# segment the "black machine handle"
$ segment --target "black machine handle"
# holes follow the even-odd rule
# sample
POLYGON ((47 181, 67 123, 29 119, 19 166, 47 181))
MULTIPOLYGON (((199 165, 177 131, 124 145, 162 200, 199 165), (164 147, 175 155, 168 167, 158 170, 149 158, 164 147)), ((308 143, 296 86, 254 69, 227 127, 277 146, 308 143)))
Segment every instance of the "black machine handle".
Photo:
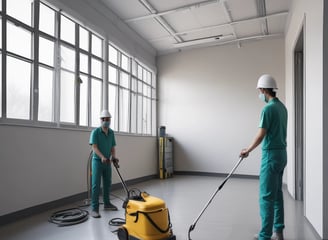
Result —
POLYGON ((119 177, 121 181, 121 183, 127 195, 127 199, 129 199, 129 191, 126 184, 121 175, 118 169, 120 167, 118 163, 120 161, 116 158, 113 158, 112 160, 113 166, 114 166, 119 177))

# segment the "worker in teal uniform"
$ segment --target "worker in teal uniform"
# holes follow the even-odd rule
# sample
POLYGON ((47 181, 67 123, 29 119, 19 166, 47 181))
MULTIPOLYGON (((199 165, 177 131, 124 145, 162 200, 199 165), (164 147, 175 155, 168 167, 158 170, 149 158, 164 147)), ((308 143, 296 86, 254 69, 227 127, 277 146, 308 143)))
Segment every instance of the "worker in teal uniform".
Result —
POLYGON ((117 161, 115 149, 116 143, 114 132, 110 127, 111 115, 108 110, 103 110, 100 115, 101 126, 95 129, 91 133, 89 143, 92 147, 93 152, 92 161, 92 193, 91 206, 92 210, 90 215, 96 218, 102 217, 99 213, 99 198, 101 179, 102 177, 103 183, 103 194, 104 210, 117 210, 117 207, 112 204, 109 197, 112 179, 111 161, 117 161))
POLYGON ((255 235, 255 238, 261 240, 271 240, 269 239, 283 240, 284 218, 284 206, 282 188, 282 181, 284 169, 287 163, 286 143, 287 125, 287 110, 283 103, 276 97, 277 84, 274 78, 267 74, 263 74, 258 80, 257 88, 260 91, 259 98, 265 102, 266 104, 262 111, 260 121, 258 133, 256 134, 255 138, 248 148, 242 149, 240 156, 246 158, 252 150, 253 150, 262 142, 262 154, 260 174, 259 199, 261 221, 262 223, 260 233, 255 235), (273 228, 275 233, 272 237, 273 228))

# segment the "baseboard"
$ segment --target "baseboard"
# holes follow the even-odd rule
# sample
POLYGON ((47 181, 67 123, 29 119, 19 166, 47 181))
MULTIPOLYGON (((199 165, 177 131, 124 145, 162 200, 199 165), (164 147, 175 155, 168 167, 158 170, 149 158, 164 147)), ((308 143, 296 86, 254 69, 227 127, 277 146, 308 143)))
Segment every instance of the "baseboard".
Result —
MULTIPOLYGON (((33 215, 37 214, 67 205, 88 199, 88 195, 87 191, 81 193, 70 196, 49 202, 31 207, 21 210, 0 216, 0 226, 8 224, 16 221, 19 219, 25 218, 30 216, 33 215)), ((146 181, 157 178, 159 177, 156 175, 148 175, 150 176, 146 176, 126 181, 126 185, 131 185, 146 181)), ((122 184, 120 183, 114 183, 116 184, 112 184, 112 190, 117 190, 122 188, 122 184)))
POLYGON ((65 205, 80 201, 87 198, 87 192, 82 192, 84 193, 81 193, 70 196, 60 199, 42 204, 31 207, 11 213, 4 215, 0 216, 0 226, 14 222, 20 219, 28 217, 32 215, 47 211, 65 205))
MULTIPOLYGON (((191 171, 174 171, 174 174, 177 175, 186 175, 199 176, 203 176, 220 177, 226 177, 227 175, 227 174, 211 172, 207 172, 191 171)), ((230 177, 234 178, 238 178, 255 179, 259 179, 259 176, 253 175, 235 174, 234 174, 230 177)))

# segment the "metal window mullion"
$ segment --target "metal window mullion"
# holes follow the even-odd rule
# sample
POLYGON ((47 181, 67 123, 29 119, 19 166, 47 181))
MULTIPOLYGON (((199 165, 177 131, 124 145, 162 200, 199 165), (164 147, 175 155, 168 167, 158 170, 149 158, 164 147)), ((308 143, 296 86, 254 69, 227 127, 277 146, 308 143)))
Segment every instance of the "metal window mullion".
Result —
POLYGON ((102 71, 103 87, 103 91, 102 105, 102 109, 106 109, 110 110, 109 107, 108 103, 109 99, 109 94, 108 83, 109 79, 108 74, 108 58, 109 60, 108 53, 108 48, 107 39, 106 39, 102 41, 103 48, 102 46, 103 52, 103 54, 104 58, 102 62, 102 71))
POLYGON ((80 60, 79 43, 80 39, 79 38, 79 26, 76 22, 75 25, 75 74, 74 72, 75 80, 75 123, 77 126, 80 125, 80 82, 79 74, 80 64, 80 60))
POLYGON ((142 100, 141 107, 141 112, 142 120, 141 129, 143 135, 144 133, 144 118, 143 120, 144 114, 143 116, 144 110, 144 85, 143 87, 144 81, 144 70, 142 66, 142 77, 141 81, 142 83, 141 94, 142 98, 141 102, 142 100))
POLYGON ((60 12, 55 11, 55 19, 56 17, 55 24, 55 36, 56 40, 55 42, 55 46, 54 59, 55 57, 54 66, 54 94, 55 98, 54 105, 54 121, 59 127, 60 123, 60 69, 61 65, 60 42, 60 12))
POLYGON ((6 87, 7 85, 7 81, 6 77, 7 73, 7 63, 6 59, 7 51, 7 27, 6 22, 7 24, 6 5, 6 1, 4 0, 2 0, 2 40, 2 67, 2 89, 1 87, 2 93, 2 115, 1 113, 2 118, 6 118, 7 114, 7 97, 6 99, 7 93, 6 87))
POLYGON ((129 64, 130 64, 129 81, 129 96, 130 94, 129 101, 129 121, 128 125, 129 127, 129 131, 127 132, 131 133, 132 125, 132 58, 128 58, 130 59, 129 64))
POLYGON ((153 81, 153 75, 151 71, 150 73, 151 80, 150 83, 151 84, 150 91, 151 91, 150 94, 150 111, 151 117, 150 130, 151 128, 150 132, 150 135, 152 135, 153 125, 153 83, 152 85, 153 81))
POLYGON ((92 123, 92 95, 91 97, 92 90, 91 73, 91 55, 90 57, 91 49, 91 33, 92 32, 88 31, 89 43, 87 56, 88 58, 88 72, 87 76, 88 86, 88 126, 91 127, 92 123))
POLYGON ((32 9, 34 9, 32 16, 34 16, 33 21, 33 29, 34 29, 32 46, 33 52, 32 74, 31 75, 32 82, 31 87, 32 90, 31 95, 30 116, 32 117, 31 121, 37 121, 38 119, 39 93, 39 66, 38 68, 39 60, 39 12, 40 2, 38 1, 34 1, 33 4, 34 4, 32 9))
POLYGON ((122 53, 118 51, 118 54, 117 54, 119 66, 117 73, 118 92, 117 94, 118 98, 117 100, 118 102, 118 108, 117 110, 118 118, 117 125, 119 133, 120 131, 120 122, 121 118, 120 114, 121 110, 120 112, 120 106, 121 108, 120 104, 121 100, 120 102, 121 90, 120 92, 121 86, 120 87, 121 81, 121 55, 122 53))

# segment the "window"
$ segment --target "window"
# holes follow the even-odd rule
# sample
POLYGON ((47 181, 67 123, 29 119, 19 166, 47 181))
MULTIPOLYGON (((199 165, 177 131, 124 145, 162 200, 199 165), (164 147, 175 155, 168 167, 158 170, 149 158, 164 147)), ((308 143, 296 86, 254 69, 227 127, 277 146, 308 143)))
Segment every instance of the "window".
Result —
POLYGON ((14 25, 14 23, 8 22, 7 23, 7 51, 30 59, 31 57, 31 47, 32 35, 30 31, 21 27, 14 25))
POLYGON ((69 124, 75 123, 75 81, 75 73, 74 75, 75 67, 75 53, 74 49, 61 45, 60 58, 61 56, 61 63, 60 86, 60 122, 67 123, 71 123, 69 124))
POLYGON ((54 66, 54 51, 55 45, 54 47, 54 42, 45 38, 41 37, 39 39, 39 62, 45 64, 49 66, 54 66))
POLYGON ((102 40, 100 38, 93 34, 92 37, 92 54, 98 56, 98 57, 102 57, 102 40))
POLYGON ((118 52, 113 46, 109 45, 108 50, 108 57, 110 62, 116 65, 117 65, 118 61, 118 52))
POLYGON ((74 74, 67 71, 61 71, 61 76, 60 74, 61 79, 60 86, 60 121, 66 123, 74 123, 75 119, 75 115, 74 106, 75 102, 74 95, 74 86, 75 88, 74 82, 75 84, 74 77, 75 79, 74 74))
POLYGON ((38 119, 40 121, 45 121, 50 122, 54 120, 53 116, 54 108, 54 98, 53 94, 54 80, 53 78, 54 74, 52 70, 47 68, 41 67, 39 67, 39 89, 38 94, 39 92, 38 119))
POLYGON ((101 111, 101 102, 102 92, 101 94, 102 86, 102 82, 96 79, 92 79, 91 92, 91 104, 92 102, 91 108, 91 112, 92 120, 91 125, 92 127, 96 127, 99 126, 100 123, 99 118, 99 114, 101 111))
POLYGON ((41 3, 40 4, 40 8, 39 25, 40 31, 41 31, 48 34, 52 36, 55 36, 55 11, 47 6, 41 3))
POLYGON ((61 20, 60 35, 61 39, 69 43, 74 44, 75 42, 75 23, 65 16, 63 15, 61 15, 61 20))
POLYGON ((4 85, 0 84, 0 123, 8 121, 9 123, 17 121, 39 125, 42 121, 42 126, 91 128, 99 126, 99 114, 103 108, 108 108, 112 115, 112 129, 119 132, 146 135, 156 135, 156 82, 152 72, 143 64, 97 33, 92 31, 64 12, 42 1, 36 0, 1 0, 0 5, 2 10, 2 3, 6 1, 7 13, 0 11, 0 29, 3 20, 6 27, 5 31, 0 31, 0 72, 1 76, 5 65, 6 76, 4 85), (2 36, 6 38, 6 43, 3 50, 2 36), (38 26, 33 26, 33 22, 39 22, 38 26), (1 57, 5 53, 5 59, 1 57), (4 96, 7 98, 2 102, 4 96), (104 59, 109 59, 106 63, 104 59))
POLYGON ((6 91, 7 95, 7 117, 10 118, 24 119, 26 120, 30 119, 30 98, 31 78, 30 80, 31 72, 31 64, 25 61, 15 58, 7 56, 7 87, 6 91), (19 71, 16 70, 19 69, 19 71))
POLYGON ((79 41, 80 45, 79 47, 84 50, 87 51, 89 50, 89 33, 85 28, 81 27, 79 27, 79 41))
POLYGON ((79 78, 80 84, 80 108, 79 124, 82 126, 88 126, 88 111, 87 113, 88 107, 88 90, 89 88, 88 79, 86 75, 80 75, 80 80, 79 78))
POLYGON ((12 17, 30 26, 31 26, 32 20, 32 12, 33 0, 7 0, 7 14, 12 17))

